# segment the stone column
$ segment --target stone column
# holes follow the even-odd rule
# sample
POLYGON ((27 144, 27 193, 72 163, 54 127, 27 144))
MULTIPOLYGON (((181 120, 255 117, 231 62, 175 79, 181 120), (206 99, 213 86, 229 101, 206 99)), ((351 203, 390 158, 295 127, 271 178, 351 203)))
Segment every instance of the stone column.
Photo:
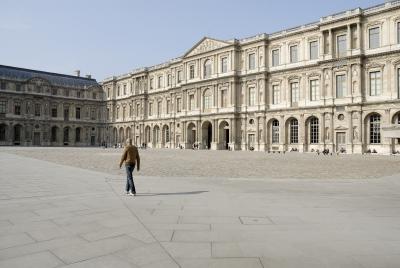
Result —
POLYGON ((362 38, 361 23, 358 22, 357 25, 357 41, 356 48, 360 49, 360 53, 361 53, 362 47, 362 38))
POLYGON ((333 59, 333 52, 334 54, 333 46, 334 42, 333 41, 332 29, 329 29, 329 53, 332 57, 333 59))
POLYGON ((285 120, 284 115, 281 115, 279 121, 280 135, 279 139, 280 138, 279 142, 280 146, 280 151, 285 151, 286 149, 286 137, 285 124, 285 120))
POLYGON ((306 129, 304 115, 305 114, 301 114, 299 119, 298 126, 299 144, 299 152, 303 152, 308 149, 306 148, 305 147, 305 134, 306 136, 305 129, 306 129))
POLYGON ((351 56, 351 51, 352 49, 351 44, 352 46, 351 30, 351 26, 349 23, 347 26, 347 36, 346 34, 347 41, 346 39, 347 43, 346 45, 347 47, 347 56, 351 56))

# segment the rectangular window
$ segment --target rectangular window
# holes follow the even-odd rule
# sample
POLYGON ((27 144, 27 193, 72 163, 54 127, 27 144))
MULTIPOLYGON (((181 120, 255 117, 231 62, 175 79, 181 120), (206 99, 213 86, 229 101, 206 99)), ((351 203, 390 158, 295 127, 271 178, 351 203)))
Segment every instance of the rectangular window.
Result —
POLYGON ((36 103, 34 107, 34 110, 35 116, 40 116, 41 114, 41 105, 37 103, 36 103))
POLYGON ((17 115, 21 115, 21 104, 18 102, 17 101, 14 105, 14 114, 17 115))
POLYGON ((300 94, 299 89, 299 84, 298 82, 294 82, 290 84, 291 88, 291 103, 295 103, 299 101, 300 94))
POLYGON ((290 49, 290 61, 291 63, 295 63, 298 62, 298 47, 297 45, 295 46, 291 46, 290 49))
POLYGON ((51 116, 54 118, 58 116, 57 108, 55 107, 54 106, 51 110, 51 116))
POLYGON ((0 88, 1 90, 5 90, 7 86, 7 83, 3 81, 1 82, 0 83, 0 88))
POLYGON ((6 110, 7 105, 7 101, 0 101, 0 113, 6 113, 7 109, 6 110))
POLYGON ((64 95, 67 97, 69 97, 69 90, 67 89, 64 90, 64 95))
POLYGON ((315 101, 319 100, 320 96, 319 91, 319 80, 310 80, 310 99, 311 101, 315 101))
POLYGON ((248 58, 249 70, 254 70, 255 68, 255 53, 252 53, 248 55, 248 58))
POLYGON ((136 107, 136 116, 139 116, 140 108, 140 104, 137 104, 136 107))
POLYGON ((21 85, 20 84, 16 84, 16 91, 21 91, 21 85))
POLYGON ((278 85, 273 85, 273 104, 279 104, 280 102, 280 86, 278 85))
POLYGON ((170 105, 171 101, 169 100, 167 100, 166 108, 166 112, 168 115, 171 111, 170 110, 170 105))
POLYGON ((222 108, 227 107, 227 90, 222 90, 221 93, 221 106, 222 108))
POLYGON ((189 70, 189 79, 194 79, 195 75, 195 67, 194 65, 190 65, 189 70))
POLYGON ((275 49, 277 50, 273 50, 272 53, 272 66, 278 66, 279 64, 279 49, 275 49))
POLYGON ((152 116, 153 112, 153 103, 150 103, 149 106, 149 116, 152 116))
MULTIPOLYGON (((52 91, 52 95, 57 95, 57 89, 56 88, 52 88, 51 93, 52 91)), ((80 93, 78 90, 78 95, 80 93)))
POLYGON ((178 113, 181 112, 181 98, 177 98, 176 101, 176 105, 177 107, 176 108, 178 113))
POLYGON ((381 72, 379 71, 375 71, 377 72, 370 72, 370 95, 373 96, 377 96, 381 95, 381 72))
POLYGON ((319 52, 318 45, 319 47, 318 41, 314 41, 310 42, 310 60, 313 60, 318 59, 319 55, 318 56, 319 52))
POLYGON ((171 86, 171 79, 172 81, 171 77, 170 73, 167 77, 167 86, 171 86))
MULTIPOLYGON (((96 118, 96 111, 97 110, 93 109, 91 111, 91 120, 95 120, 96 118)), ((125 106, 123 109, 123 118, 125 118, 125 106)))
POLYGON ((256 91, 254 87, 250 87, 249 90, 249 106, 254 106, 256 103, 256 91))
POLYGON ((400 68, 398 68, 397 71, 397 84, 398 90, 397 88, 398 92, 398 97, 400 100, 400 68))
MULTIPOLYGON (((154 80, 152 77, 150 80, 150 89, 153 89, 154 87, 154 80)), ((119 86, 118 88, 118 93, 119 91, 119 86)), ((118 94, 119 96, 119 93, 118 94)))
POLYGON ((341 35, 337 36, 337 52, 339 57, 346 56, 347 54, 347 40, 346 35, 341 35))
POLYGON ((64 120, 68 121, 69 119, 69 108, 64 108, 64 120))
POLYGON ((158 88, 162 88, 163 86, 163 76, 159 76, 158 79, 158 88))
POLYGON ((76 119, 80 119, 81 117, 81 113, 80 115, 81 110, 80 107, 76 107, 76 114, 75 112, 76 116, 76 119))
POLYGON ((337 75, 336 78, 336 98, 343 98, 346 94, 346 75, 337 75))
POLYGON ((194 109, 195 105, 195 101, 193 93, 192 95, 189 95, 189 109, 190 111, 194 109))
POLYGON ((400 22, 397 22, 397 43, 400 44, 400 22))
POLYGON ((93 92, 92 94, 92 98, 95 99, 97 98, 97 96, 96 92, 93 92))
POLYGON ((182 79, 182 71, 178 71, 177 76, 177 82, 180 83, 181 83, 182 79))
POLYGON ((157 104, 157 111, 159 118, 161 116, 162 110, 162 103, 160 100, 157 104))
POLYGON ((126 95, 126 84, 124 84, 123 87, 123 95, 126 95))
POLYGON ((373 28, 369 29, 369 48, 372 49, 379 48, 380 46, 380 28, 378 27, 373 28))
POLYGON ((221 60, 221 73, 226 73, 228 70, 227 71, 228 67, 227 69, 228 65, 228 61, 227 57, 223 57, 221 60))

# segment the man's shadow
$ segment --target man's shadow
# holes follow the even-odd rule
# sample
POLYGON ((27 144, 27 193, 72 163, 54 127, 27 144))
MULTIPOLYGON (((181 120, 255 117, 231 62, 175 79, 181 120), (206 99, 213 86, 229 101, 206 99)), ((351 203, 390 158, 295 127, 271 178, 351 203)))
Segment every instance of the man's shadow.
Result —
POLYGON ((166 193, 137 193, 136 196, 160 196, 167 195, 165 196, 172 195, 192 195, 206 193, 210 191, 193 191, 191 192, 184 192, 166 193))

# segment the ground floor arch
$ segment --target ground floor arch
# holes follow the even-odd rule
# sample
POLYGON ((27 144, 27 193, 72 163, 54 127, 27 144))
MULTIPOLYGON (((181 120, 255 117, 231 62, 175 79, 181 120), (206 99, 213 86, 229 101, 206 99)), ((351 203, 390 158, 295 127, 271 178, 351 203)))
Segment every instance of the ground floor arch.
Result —
POLYGON ((204 121, 202 124, 201 130, 202 132, 202 143, 203 149, 211 149, 211 145, 213 136, 213 132, 212 130, 213 126, 211 122, 209 121, 204 121))
POLYGON ((223 150, 228 150, 229 148, 229 144, 231 141, 231 137, 230 139, 231 134, 230 131, 230 126, 228 122, 224 120, 219 123, 219 127, 218 132, 219 132, 218 149, 223 150))
POLYGON ((197 133, 196 124, 192 122, 189 122, 187 126, 187 143, 189 148, 192 148, 194 143, 196 142, 197 137, 197 133))

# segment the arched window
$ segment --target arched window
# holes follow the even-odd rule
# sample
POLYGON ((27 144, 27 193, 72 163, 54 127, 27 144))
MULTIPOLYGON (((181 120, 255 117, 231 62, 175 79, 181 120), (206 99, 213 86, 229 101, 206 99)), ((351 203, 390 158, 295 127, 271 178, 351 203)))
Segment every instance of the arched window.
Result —
POLYGON ((203 101, 204 105, 204 110, 207 110, 211 108, 212 104, 212 97, 211 92, 208 88, 204 93, 203 101))
POLYGON ((272 143, 279 143, 279 122, 278 120, 274 120, 272 123, 272 143))
POLYGON ((313 117, 310 121, 310 143, 313 144, 319 143, 319 122, 318 118, 313 117))
POLYGON ((290 122, 290 143, 293 144, 297 144, 298 142, 298 120, 296 119, 292 119, 290 122))
POLYGON ((206 60, 204 63, 204 78, 209 78, 211 75, 211 71, 212 65, 211 67, 211 62, 210 60, 206 60))
POLYGON ((370 143, 373 144, 377 144, 381 143, 381 138, 380 127, 381 119, 380 115, 375 114, 370 116, 370 143))

